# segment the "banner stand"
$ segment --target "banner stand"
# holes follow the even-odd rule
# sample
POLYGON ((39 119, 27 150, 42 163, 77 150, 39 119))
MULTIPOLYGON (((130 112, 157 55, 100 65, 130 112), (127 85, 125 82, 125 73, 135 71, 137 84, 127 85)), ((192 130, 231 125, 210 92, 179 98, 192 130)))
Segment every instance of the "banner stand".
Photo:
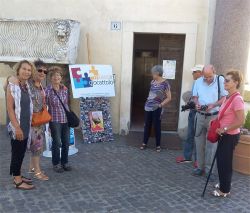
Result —
POLYGON ((76 154, 78 151, 78 150, 75 145, 75 135, 74 128, 70 128, 70 140, 69 153, 68 154, 69 156, 72 155, 76 154))
MULTIPOLYGON (((43 153, 44 158, 45 157, 47 157, 51 158, 52 156, 51 148, 52 144, 52 138, 49 130, 49 126, 50 125, 46 124, 45 137, 46 145, 46 149, 43 153)), ((68 155, 70 155, 68 156, 76 154, 78 151, 78 150, 75 145, 75 139, 74 128, 70 128, 70 142, 69 151, 68 155)))

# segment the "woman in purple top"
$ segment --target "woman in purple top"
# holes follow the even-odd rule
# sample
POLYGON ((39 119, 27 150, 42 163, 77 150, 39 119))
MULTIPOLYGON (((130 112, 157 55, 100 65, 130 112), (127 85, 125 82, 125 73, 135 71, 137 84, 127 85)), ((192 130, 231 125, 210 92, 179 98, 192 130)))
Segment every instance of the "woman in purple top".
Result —
POLYGON ((163 69, 161 65, 155 65, 151 70, 153 80, 151 81, 151 85, 148 97, 144 107, 145 111, 144 137, 142 147, 141 145, 141 150, 143 150, 147 147, 147 143, 149 138, 150 132, 152 125, 153 122, 154 124, 155 133, 156 141, 156 152, 160 152, 161 129, 161 120, 162 108, 168 104, 171 100, 171 95, 170 86, 167 80, 162 77, 163 73, 163 69))

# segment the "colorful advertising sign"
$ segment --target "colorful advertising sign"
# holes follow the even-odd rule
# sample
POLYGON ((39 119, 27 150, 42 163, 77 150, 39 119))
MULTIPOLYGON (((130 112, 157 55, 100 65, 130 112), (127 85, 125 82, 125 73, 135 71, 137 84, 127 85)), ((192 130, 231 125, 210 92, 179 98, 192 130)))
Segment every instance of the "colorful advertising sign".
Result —
POLYGON ((81 64, 77 64, 75 65, 69 65, 69 69, 70 75, 73 94, 73 97, 76 98, 85 97, 83 98, 90 97, 111 97, 115 96, 114 81, 114 79, 112 71, 112 66, 110 65, 103 65, 81 64))

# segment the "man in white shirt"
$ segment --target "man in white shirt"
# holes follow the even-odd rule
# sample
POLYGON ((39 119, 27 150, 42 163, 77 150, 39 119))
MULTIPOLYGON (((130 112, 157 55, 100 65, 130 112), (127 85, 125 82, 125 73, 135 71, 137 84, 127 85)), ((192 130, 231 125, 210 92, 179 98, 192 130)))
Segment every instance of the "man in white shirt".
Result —
POLYGON ((216 117, 218 113, 220 106, 224 100, 227 93, 224 88, 224 77, 216 75, 215 68, 211 65, 206 65, 203 70, 203 76, 196 81, 194 85, 193 92, 193 99, 196 104, 196 108, 198 113, 196 113, 196 121, 195 140, 197 156, 197 164, 198 168, 194 170, 193 175, 198 176, 202 176, 205 172, 207 175, 211 167, 212 161, 217 148, 217 143, 212 143, 207 140, 207 132, 209 125, 210 121, 216 117))

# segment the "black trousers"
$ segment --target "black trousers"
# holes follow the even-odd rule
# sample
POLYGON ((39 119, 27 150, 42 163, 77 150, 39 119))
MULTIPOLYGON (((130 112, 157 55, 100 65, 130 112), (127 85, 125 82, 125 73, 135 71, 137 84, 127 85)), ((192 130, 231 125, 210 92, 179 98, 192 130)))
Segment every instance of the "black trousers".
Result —
POLYGON ((239 140, 240 134, 233 135, 225 134, 218 143, 217 158, 217 164, 219 177, 220 187, 220 191, 224 193, 229 193, 231 188, 232 171, 233 153, 234 149, 237 144, 239 140))
POLYGON ((147 144, 150 135, 150 131, 151 129, 153 123, 154 125, 155 134, 156 140, 156 145, 157 147, 160 146, 161 140, 161 114, 162 110, 163 109, 159 108, 154 111, 145 111, 145 117, 144 132, 144 136, 143 143, 146 144, 147 144))
POLYGON ((21 174, 21 168, 25 154, 27 147, 27 143, 28 139, 22 140, 23 141, 13 140, 12 138, 11 143, 11 158, 10 171, 10 175, 15 176, 20 176, 21 174))

